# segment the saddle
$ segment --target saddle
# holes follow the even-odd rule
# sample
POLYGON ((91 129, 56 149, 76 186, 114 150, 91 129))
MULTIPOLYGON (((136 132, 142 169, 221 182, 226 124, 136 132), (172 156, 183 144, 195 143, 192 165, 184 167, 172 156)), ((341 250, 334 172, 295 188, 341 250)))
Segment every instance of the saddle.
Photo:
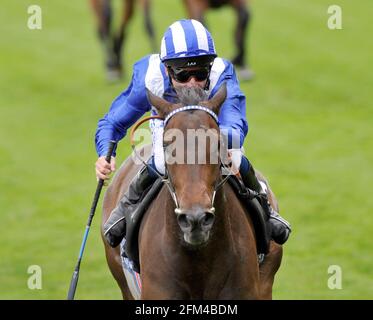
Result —
POLYGON ((267 201, 267 199, 247 188, 246 188, 241 179, 234 175, 231 175, 228 180, 229 183, 235 192, 238 197, 241 201, 246 209, 247 214, 249 215, 252 221, 255 233, 256 240, 257 250, 258 255, 262 254, 266 255, 269 251, 270 242, 271 238, 271 226, 269 222, 269 218, 263 209, 262 201, 267 201))
MULTIPOLYGON (((229 177, 228 181, 234 191, 245 207, 253 223, 255 234, 258 254, 266 255, 269 250, 270 234, 271 231, 269 223, 260 201, 263 201, 258 197, 253 197, 251 192, 246 188, 241 180, 237 177, 233 175, 229 177)), ((132 267, 135 272, 140 273, 138 236, 142 219, 147 209, 160 191, 163 185, 163 181, 159 178, 155 182, 146 192, 135 211, 130 215, 126 213, 126 240, 124 246, 122 255, 132 261, 132 267)))

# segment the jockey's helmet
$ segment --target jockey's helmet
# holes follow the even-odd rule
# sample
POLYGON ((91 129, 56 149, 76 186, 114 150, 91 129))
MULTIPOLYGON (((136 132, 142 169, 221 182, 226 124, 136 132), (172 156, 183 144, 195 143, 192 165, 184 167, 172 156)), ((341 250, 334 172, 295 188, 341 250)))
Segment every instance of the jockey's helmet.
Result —
POLYGON ((160 57, 161 61, 168 67, 176 68, 195 67, 211 65, 217 55, 216 53, 213 39, 209 31, 198 21, 192 19, 190 20, 184 19, 175 22, 167 29, 162 39, 160 57))

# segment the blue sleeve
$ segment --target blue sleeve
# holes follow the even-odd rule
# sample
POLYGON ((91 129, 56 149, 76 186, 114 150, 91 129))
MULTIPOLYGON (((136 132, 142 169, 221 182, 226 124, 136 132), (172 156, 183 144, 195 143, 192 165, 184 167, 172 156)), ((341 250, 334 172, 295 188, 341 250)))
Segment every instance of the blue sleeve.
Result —
POLYGON ((241 148, 244 142, 244 140, 248 132, 248 123, 246 117, 246 97, 240 89, 239 85, 233 65, 225 59, 224 62, 226 66, 216 85, 212 90, 211 95, 215 94, 223 83, 225 82, 227 86, 227 97, 222 106, 219 113, 219 124, 222 133, 228 133, 228 148, 241 148))
POLYGON ((149 56, 148 56, 134 64, 132 79, 130 84, 127 89, 123 92, 113 101, 109 111, 103 118, 99 120, 95 136, 96 150, 98 155, 101 156, 106 155, 108 148, 109 141, 112 140, 119 141, 126 135, 127 129, 133 125, 142 115, 151 109, 151 107, 147 99, 145 85, 145 77, 149 61, 149 56))

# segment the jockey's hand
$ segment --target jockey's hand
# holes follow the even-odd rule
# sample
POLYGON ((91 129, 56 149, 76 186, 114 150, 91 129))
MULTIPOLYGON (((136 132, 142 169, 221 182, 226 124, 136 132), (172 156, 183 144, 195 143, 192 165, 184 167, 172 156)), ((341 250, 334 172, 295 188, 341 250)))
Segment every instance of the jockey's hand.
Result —
POLYGON ((95 165, 96 173, 97 180, 102 179, 102 180, 106 180, 110 179, 110 175, 114 170, 115 172, 115 157, 111 157, 111 162, 109 163, 106 161, 105 156, 102 156, 98 158, 95 165))
POLYGON ((229 149, 228 152, 228 159, 230 162, 230 166, 231 174, 235 175, 239 173, 239 170, 241 162, 241 158, 242 154, 240 149, 229 149))

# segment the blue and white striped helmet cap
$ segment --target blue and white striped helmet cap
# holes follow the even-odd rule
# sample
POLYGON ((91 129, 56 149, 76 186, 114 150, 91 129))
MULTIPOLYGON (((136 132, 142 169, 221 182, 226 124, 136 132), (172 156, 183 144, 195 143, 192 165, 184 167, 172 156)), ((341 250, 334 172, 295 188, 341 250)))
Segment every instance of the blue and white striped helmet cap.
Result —
POLYGON ((162 62, 172 59, 205 56, 217 56, 215 49, 214 42, 210 33, 201 23, 195 20, 190 20, 184 19, 175 22, 167 29, 162 39, 160 57, 162 62))

